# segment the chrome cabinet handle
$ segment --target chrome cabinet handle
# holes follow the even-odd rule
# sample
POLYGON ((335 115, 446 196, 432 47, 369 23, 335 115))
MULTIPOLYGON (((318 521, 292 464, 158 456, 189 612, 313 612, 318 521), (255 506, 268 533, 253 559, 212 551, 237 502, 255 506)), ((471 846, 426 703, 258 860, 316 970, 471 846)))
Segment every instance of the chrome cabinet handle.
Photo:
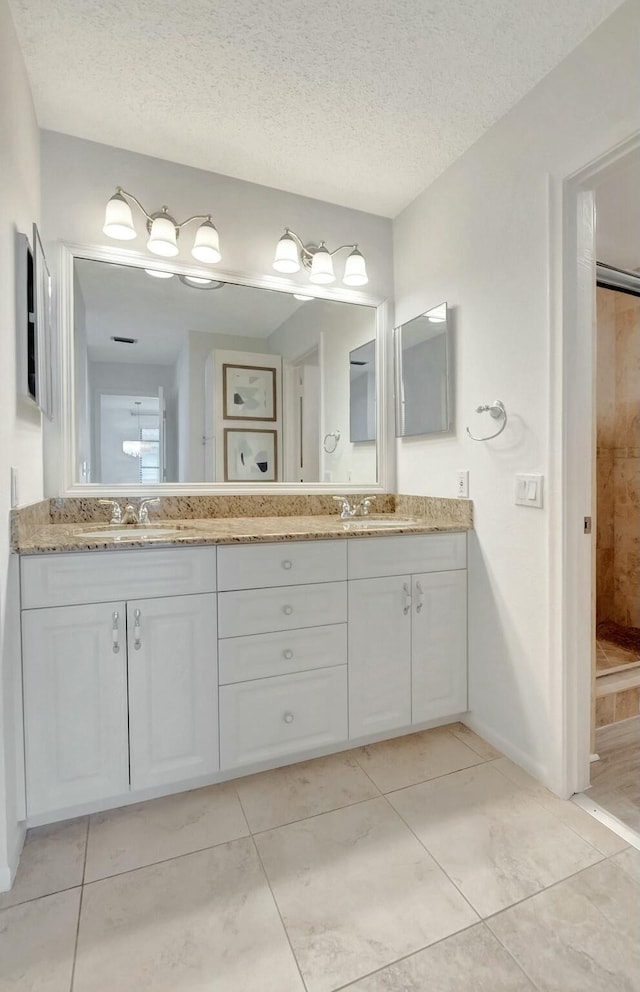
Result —
POLYGON ((290 712, 285 712, 283 718, 283 719, 285 723, 290 724, 294 721, 294 714, 290 712))
POLYGON ((135 650, 140 650, 141 646, 141 613, 140 609, 135 609, 134 612, 134 646, 133 644, 135 650))
POLYGON ((281 565, 284 570, 288 570, 292 569, 293 565, 293 564, 291 560, 283 560, 281 564, 281 565))
POLYGON ((286 615, 291 615, 293 612, 293 607, 290 605, 286 605, 282 607, 282 612, 286 615))
POLYGON ((120 653, 119 632, 119 612, 115 610, 112 614, 112 649, 114 654, 120 653))
POLYGON ((405 603, 403 609, 403 614, 406 615, 408 614, 411 608, 412 604, 412 598, 411 591, 407 582, 403 583, 403 592, 405 596, 405 603))
POLYGON ((416 588, 418 595, 418 600, 416 608, 416 612, 419 613, 422 611, 424 604, 424 591, 421 584, 420 580, 416 580, 416 588))
POLYGON ((291 660, 293 657, 293 651, 290 649, 285 649, 283 652, 283 656, 285 660, 291 660))

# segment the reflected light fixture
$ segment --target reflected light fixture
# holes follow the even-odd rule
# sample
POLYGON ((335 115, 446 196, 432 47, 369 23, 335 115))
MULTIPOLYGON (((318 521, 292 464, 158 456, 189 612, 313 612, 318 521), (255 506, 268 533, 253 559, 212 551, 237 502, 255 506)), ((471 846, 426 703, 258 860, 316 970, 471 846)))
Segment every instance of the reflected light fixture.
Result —
POLYGON ((164 270, 152 269, 144 268, 145 273, 152 277, 160 279, 168 279, 173 277, 174 273, 169 271, 164 270))
POLYGON ((304 302, 310 301, 314 299, 314 297, 300 294, 293 294, 294 299, 304 302))
POLYGON ((433 308, 425 313, 429 322, 436 323, 441 323, 446 321, 446 303, 433 308))
MULTIPOLYGON (((191 253, 199 261, 209 264, 215 264, 221 260, 218 234, 210 215, 195 215, 178 224, 165 205, 159 212, 149 214, 138 199, 132 194, 118 186, 115 193, 109 200, 106 207, 103 231, 107 236, 119 240, 130 240, 138 236, 134 225, 131 204, 135 205, 145 217, 148 234, 147 249, 154 254, 168 258, 178 254, 178 238, 182 228, 195 221, 201 222, 197 228, 191 253)), ((147 270, 149 274, 162 278, 168 275, 157 271, 147 270)))
POLYGON ((297 234, 286 227, 284 232, 277 244, 273 264, 274 270, 284 274, 292 274, 298 272, 302 266, 310 271, 309 281, 317 285, 328 285, 336 281, 332 257, 342 250, 349 250, 342 280, 345 285, 357 287, 368 283, 365 260, 357 244, 342 245, 333 250, 329 250, 325 242, 304 244, 297 234))

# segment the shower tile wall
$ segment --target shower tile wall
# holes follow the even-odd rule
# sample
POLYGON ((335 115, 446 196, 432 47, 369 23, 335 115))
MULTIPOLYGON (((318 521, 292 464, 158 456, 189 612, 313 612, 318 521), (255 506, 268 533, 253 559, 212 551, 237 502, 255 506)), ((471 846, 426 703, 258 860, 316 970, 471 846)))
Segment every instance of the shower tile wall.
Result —
POLYGON ((640 583, 639 574, 640 517, 640 300, 633 296, 598 288, 597 293, 597 552, 597 577, 596 610, 597 620, 613 620, 626 626, 640 627, 640 583))

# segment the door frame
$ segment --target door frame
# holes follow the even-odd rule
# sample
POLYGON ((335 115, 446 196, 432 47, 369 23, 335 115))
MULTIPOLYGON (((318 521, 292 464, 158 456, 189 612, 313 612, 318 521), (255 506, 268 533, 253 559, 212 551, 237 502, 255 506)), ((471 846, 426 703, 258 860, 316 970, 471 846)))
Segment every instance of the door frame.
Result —
POLYGON ((593 613, 595 550, 595 527, 590 535, 584 534, 584 518, 596 516, 595 481, 595 188, 640 158, 640 134, 635 135, 565 179, 550 178, 551 279, 550 288, 551 329, 550 354, 551 378, 550 405, 550 475, 557 482, 552 488, 549 535, 550 649, 552 690, 550 720, 553 754, 550 786, 566 799, 590 786, 593 613))

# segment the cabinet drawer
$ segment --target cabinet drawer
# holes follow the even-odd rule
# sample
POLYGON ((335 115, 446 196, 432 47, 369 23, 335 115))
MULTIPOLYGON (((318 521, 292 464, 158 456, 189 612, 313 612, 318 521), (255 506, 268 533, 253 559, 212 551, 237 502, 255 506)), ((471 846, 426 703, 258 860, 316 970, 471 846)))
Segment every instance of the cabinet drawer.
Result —
POLYGON ((342 666, 225 686, 220 688, 220 724, 221 768, 227 769, 303 752, 308 749, 330 745, 347 739, 347 667, 342 666))
POLYGON ((301 541, 234 547, 221 547, 218 552, 218 585, 220 590, 247 589, 345 580, 347 576, 347 553, 344 541, 301 541))
POLYGON ((230 638, 220 641, 219 667, 220 685, 346 664, 347 660, 347 624, 338 624, 289 631, 230 638))
POLYGON ((242 635, 263 633, 347 622, 347 586, 346 581, 299 586, 288 586, 270 589, 249 590, 220 593, 218 599, 219 637, 233 637, 242 635))
POLYGON ((393 536, 352 540, 348 540, 348 572, 351 579, 452 570, 466 568, 466 533, 444 533, 412 536, 393 536))
POLYGON ((212 592, 216 590, 216 548, 151 549, 140 550, 126 551, 85 552, 23 557, 21 563, 22 607, 29 608, 107 602, 115 599, 122 600, 212 592))

